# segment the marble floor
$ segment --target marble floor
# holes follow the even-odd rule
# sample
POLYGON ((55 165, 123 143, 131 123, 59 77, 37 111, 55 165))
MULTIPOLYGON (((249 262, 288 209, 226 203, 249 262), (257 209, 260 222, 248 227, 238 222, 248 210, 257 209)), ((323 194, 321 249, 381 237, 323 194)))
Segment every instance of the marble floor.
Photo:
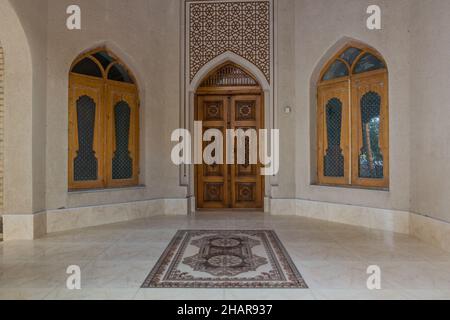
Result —
POLYGON ((49 235, 36 241, 20 241, 0 243, 0 299, 222 299, 423 299, 450 299, 450 254, 405 235, 367 229, 297 217, 275 217, 252 213, 237 213, 209 214, 205 213, 192 217, 176 217, 160 216, 147 219, 49 235), (176 232, 181 229, 271 229, 276 231, 309 286, 307 290, 231 289, 139 289, 143 282, 176 232), (70 291, 66 287, 67 276, 66 271, 69 265, 78 265, 81 269, 81 290, 70 291), (367 290, 367 268, 374 264, 381 268, 381 290, 367 290))

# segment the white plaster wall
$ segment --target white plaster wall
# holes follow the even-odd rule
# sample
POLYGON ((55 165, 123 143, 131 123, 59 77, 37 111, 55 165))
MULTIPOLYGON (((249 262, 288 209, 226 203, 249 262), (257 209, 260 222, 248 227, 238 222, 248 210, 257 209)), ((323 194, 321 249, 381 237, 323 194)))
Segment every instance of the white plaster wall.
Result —
MULTIPOLYGON (((67 208, 163 198, 185 198, 187 189, 179 186, 179 170, 170 162, 170 154, 173 145, 170 141, 171 131, 179 127, 180 53, 180 15, 183 11, 180 0, 135 0, 131 6, 120 0, 89 0, 79 1, 83 18, 81 31, 69 31, 65 29, 65 10, 71 1, 49 0, 48 47, 48 70, 47 153, 47 187, 47 209, 67 208), (141 179, 142 187, 126 189, 67 193, 67 76, 70 65, 77 55, 86 50, 104 44, 125 61, 137 76, 141 93, 141 179)), ((280 0, 278 4, 278 55, 278 96, 276 107, 278 114, 278 126, 284 130, 284 136, 295 136, 295 117, 283 113, 284 106, 294 105, 295 71, 291 66, 295 63, 294 48, 294 13, 291 9, 295 1, 291 0, 280 0)), ((274 190, 273 197, 295 197, 295 156, 292 139, 283 139, 281 147, 284 154, 281 159, 280 184, 274 190)))
MULTIPOLYGON (((179 0, 81 0, 83 31, 68 31, 65 27, 66 7, 73 2, 66 0, 43 1, 23 0, 0 0, 0 41, 5 50, 7 119, 5 188, 7 213, 33 213, 46 208, 50 210, 165 198, 185 198, 187 189, 179 187, 179 169, 170 163, 170 132, 179 126, 180 60, 180 15, 182 11, 179 0), (104 44, 124 60, 137 76, 142 100, 141 117, 141 187, 131 189, 67 193, 67 95, 69 65, 83 51, 104 44), (10 1, 18 15, 11 11, 10 1)), ((414 0, 378 1, 383 13, 383 31, 370 31, 365 28, 366 9, 372 0, 278 0, 276 8, 277 22, 277 93, 276 106, 278 126, 281 130, 281 168, 278 187, 273 189, 273 198, 293 198, 404 211, 410 210, 450 222, 449 204, 450 194, 449 133, 450 114, 446 105, 450 99, 448 88, 450 81, 448 69, 450 46, 450 27, 447 17, 450 5, 446 0, 414 0), (345 39, 361 40, 382 53, 388 64, 390 77, 390 124, 391 186, 389 191, 378 191, 314 186, 315 134, 315 89, 311 87, 323 63, 345 43, 345 39), (283 112, 285 106, 291 106, 294 112, 288 115, 283 112)))
POLYGON ((410 152, 410 128, 409 117, 410 113, 409 96, 410 69, 409 54, 409 16, 411 2, 407 0, 385 1, 377 1, 382 10, 383 31, 371 31, 366 28, 367 8, 374 1, 362 0, 341 0, 337 1, 319 0, 297 0, 292 10, 295 10, 295 22, 296 76, 295 80, 296 100, 295 110, 296 122, 296 146, 290 150, 296 153, 296 194, 299 199, 328 202, 397 210, 409 210, 410 168, 409 156, 410 152), (315 138, 316 133, 315 100, 316 90, 311 88, 311 82, 316 83, 322 65, 346 42, 344 37, 361 41, 377 49, 384 57, 388 64, 390 85, 390 150, 391 182, 389 191, 378 191, 359 189, 316 186, 312 184, 315 179, 315 138))
POLYGON ((32 97, 33 93, 31 52, 26 35, 19 19, 13 8, 8 0, 0 0, 0 42, 4 50, 5 62, 5 167, 5 214, 29 214, 33 212, 32 166, 32 97))
POLYGON ((296 131, 295 92, 296 88, 295 81, 296 74, 295 65, 295 10, 293 10, 295 6, 296 0, 277 0, 275 8, 276 20, 275 51, 276 49, 275 74, 276 88, 275 113, 277 129, 280 129, 280 169, 277 181, 277 186, 272 188, 271 198, 295 198, 295 174, 296 166, 295 151, 296 131), (294 113, 286 114, 284 109, 289 106, 294 110, 294 113))
MULTIPOLYGON (((409 206, 409 158, 403 155, 409 153, 409 123, 408 119, 409 87, 408 43, 409 1, 382 1, 384 31, 368 31, 365 26, 366 12, 369 1, 351 0, 329 1, 295 0, 279 0, 276 7, 277 57, 276 64, 277 86, 276 107, 278 126, 281 130, 281 163, 278 187, 273 189, 273 198, 294 198, 350 204, 390 209, 407 210, 409 206), (390 192, 313 186, 314 154, 315 119, 310 84, 325 58, 339 48, 330 49, 345 36, 366 42, 379 50, 388 62, 390 74, 391 130, 391 187, 390 192), (284 114, 284 106, 293 106, 294 114, 284 114)), ((182 11, 179 0, 135 0, 132 5, 120 0, 81 0, 83 30, 69 32, 65 27, 65 10, 71 1, 49 0, 48 11, 47 132, 46 158, 46 196, 48 209, 66 208, 162 198, 184 198, 187 190, 179 186, 178 169, 169 162, 172 145, 169 140, 171 131, 179 126, 180 15, 182 11), (67 76, 71 62, 81 52, 106 43, 106 45, 126 62, 138 77, 142 100, 141 121, 141 181, 144 187, 119 190, 67 193, 67 76)))
POLYGON ((450 2, 446 0, 416 0, 414 4, 412 15, 411 42, 411 65, 413 77, 411 77, 411 104, 410 109, 411 123, 411 211, 449 222, 450 222, 450 99, 450 23, 449 15, 450 9, 450 2))
POLYGON ((28 128, 27 133, 32 135, 32 141, 29 146, 32 150, 32 177, 28 182, 32 188, 32 194, 33 200, 32 209, 33 213, 45 210, 46 206, 45 198, 46 186, 45 176, 46 168, 45 148, 46 144, 46 86, 47 70, 46 66, 47 54, 47 1, 23 0, 9 0, 17 13, 26 34, 30 49, 33 67, 32 77, 33 85, 32 94, 33 108, 28 112, 32 119, 32 129, 28 128))
POLYGON ((180 50, 179 46, 180 28, 179 24, 181 7, 178 0, 133 0, 132 2, 120 0, 82 0, 77 2, 82 11, 82 31, 68 31, 65 27, 65 9, 73 1, 59 0, 49 0, 48 47, 48 82, 47 145, 47 209, 69 208, 163 198, 186 198, 186 189, 179 187, 178 168, 170 163, 171 148, 170 135, 173 130, 179 127, 179 86, 180 50), (125 189, 67 193, 67 129, 68 74, 71 63, 81 52, 105 44, 124 61, 137 77, 140 90, 141 104, 141 181, 142 187, 125 189))

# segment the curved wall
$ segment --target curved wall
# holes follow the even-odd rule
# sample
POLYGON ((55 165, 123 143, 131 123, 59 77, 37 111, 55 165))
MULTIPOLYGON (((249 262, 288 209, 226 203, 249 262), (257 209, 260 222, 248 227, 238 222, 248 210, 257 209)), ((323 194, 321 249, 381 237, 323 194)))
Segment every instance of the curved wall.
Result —
MULTIPOLYGON (((5 211, 10 216, 73 208, 78 209, 133 202, 144 204, 148 201, 162 199, 186 200, 187 189, 180 186, 179 169, 170 163, 170 133, 180 125, 180 113, 182 30, 180 23, 183 11, 182 0, 134 0, 132 6, 122 0, 78 0, 82 10, 82 31, 70 31, 65 28, 66 7, 72 3, 68 0, 0 0, 0 41, 5 53, 5 211), (68 72, 73 59, 82 52, 100 45, 106 45, 129 65, 138 78, 142 105, 141 110, 141 187, 126 189, 68 193, 67 188, 67 127, 68 72)), ((445 13, 450 10, 448 1, 384 0, 378 2, 382 9, 383 31, 370 31, 365 27, 366 9, 373 2, 368 0, 277 0, 275 10, 276 37, 275 50, 275 112, 281 133, 281 163, 280 172, 271 195, 274 200, 290 202, 285 213, 294 213, 299 202, 301 211, 308 202, 350 206, 363 211, 367 208, 378 209, 367 213, 383 214, 384 210, 403 213, 412 211, 450 222, 449 205, 449 183, 450 169, 448 165, 448 127, 447 88, 450 83, 448 73, 442 72, 441 60, 428 58, 436 55, 448 57, 450 29, 445 13), (315 85, 321 66, 349 39, 354 39, 376 48, 389 64, 391 184, 389 191, 314 186, 315 166, 315 85), (288 105, 293 109, 292 113, 283 112, 288 105)), ((330 205, 331 211, 340 209, 330 205)), ((163 205, 159 202, 155 210, 163 205)))
POLYGON ((296 76, 295 80, 296 104, 296 195, 298 199, 394 210, 408 211, 410 182, 409 176, 410 128, 409 118, 410 114, 409 97, 410 66, 409 61, 409 21, 410 1, 405 0, 393 1, 378 1, 382 11, 383 31, 372 31, 367 29, 365 20, 369 16, 365 13, 372 1, 350 0, 331 1, 323 0, 301 0, 295 2, 296 76), (383 191, 349 188, 326 187, 314 185, 315 180, 316 146, 316 103, 315 99, 318 74, 326 61, 349 40, 355 39, 377 49, 383 56, 387 62, 389 69, 390 133, 390 176, 391 182, 389 191, 383 191))

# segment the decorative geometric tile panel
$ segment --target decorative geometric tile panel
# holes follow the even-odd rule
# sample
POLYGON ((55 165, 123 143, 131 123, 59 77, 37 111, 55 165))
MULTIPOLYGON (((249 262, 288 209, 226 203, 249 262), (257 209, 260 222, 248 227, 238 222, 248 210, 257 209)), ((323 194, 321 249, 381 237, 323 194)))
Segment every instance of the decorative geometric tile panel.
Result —
POLYGON ((271 26, 270 1, 242 1, 238 2, 210 1, 202 1, 200 2, 190 2, 188 7, 189 51, 190 77, 191 81, 203 66, 216 57, 228 51, 232 52, 246 59, 259 68, 270 83, 271 49, 270 51, 271 26))

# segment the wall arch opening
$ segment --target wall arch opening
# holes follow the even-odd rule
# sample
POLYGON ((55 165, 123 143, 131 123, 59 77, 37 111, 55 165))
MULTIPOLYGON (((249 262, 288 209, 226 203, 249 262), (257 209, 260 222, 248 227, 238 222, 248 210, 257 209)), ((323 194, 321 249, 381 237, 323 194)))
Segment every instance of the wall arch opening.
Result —
POLYGON ((86 52, 76 58, 71 67, 69 77, 69 175, 69 190, 78 190, 135 186, 139 184, 139 92, 134 75, 122 61, 113 53, 104 47, 86 52))
POLYGON ((378 51, 360 42, 350 41, 343 46, 324 63, 319 73, 315 75, 314 92, 317 99, 313 105, 315 118, 310 120, 316 124, 316 141, 312 142, 315 154, 315 183, 325 185, 365 187, 374 188, 389 188, 389 121, 388 92, 388 70, 386 62, 378 51))
POLYGON ((230 152, 229 148, 234 148, 239 142, 236 137, 230 142, 224 143, 223 163, 203 164, 195 166, 195 186, 196 209, 200 210, 223 209, 245 209, 264 210, 265 178, 260 174, 261 164, 251 161, 252 148, 257 146, 258 140, 251 137, 252 131, 256 137, 259 130, 264 128, 264 96, 263 91, 256 78, 241 66, 230 61, 226 61, 213 69, 202 78, 195 92, 195 101, 194 120, 202 122, 203 132, 210 129, 219 130, 226 139, 228 130, 241 130, 249 135, 245 139, 243 162, 237 161, 240 155, 236 153, 232 165, 226 160, 230 152))

